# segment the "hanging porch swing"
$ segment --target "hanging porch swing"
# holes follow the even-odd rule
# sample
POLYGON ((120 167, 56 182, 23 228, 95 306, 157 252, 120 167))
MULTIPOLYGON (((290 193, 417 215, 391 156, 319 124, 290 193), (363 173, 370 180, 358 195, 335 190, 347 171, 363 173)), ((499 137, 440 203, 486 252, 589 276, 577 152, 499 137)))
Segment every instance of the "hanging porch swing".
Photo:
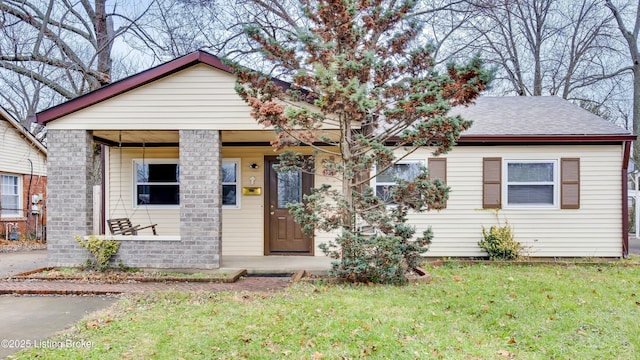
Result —
MULTIPOLYGON (((135 214, 139 206, 135 207, 130 217, 124 203, 122 192, 123 186, 123 172, 122 149, 122 131, 120 131, 119 136, 118 148, 119 150, 119 165, 120 169, 119 178, 119 196, 115 206, 111 209, 110 216, 111 218, 107 220, 110 232, 114 235, 137 235, 140 230, 151 228, 153 235, 157 236, 156 224, 153 223, 151 219, 147 204, 143 204, 145 208, 149 222, 153 225, 148 225, 144 226, 140 225, 133 225, 131 219, 135 214), (114 213, 118 208, 120 205, 125 216, 123 217, 113 218, 114 213)), ((145 166, 145 143, 143 140, 142 145, 142 165, 145 166)))

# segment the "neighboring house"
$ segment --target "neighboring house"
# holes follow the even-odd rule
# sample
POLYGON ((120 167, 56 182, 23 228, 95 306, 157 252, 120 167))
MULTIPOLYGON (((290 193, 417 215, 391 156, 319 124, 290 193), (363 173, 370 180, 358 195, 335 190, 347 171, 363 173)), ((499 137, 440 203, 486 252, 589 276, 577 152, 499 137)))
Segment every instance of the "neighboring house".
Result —
MULTIPOLYGON (((115 236, 123 240, 118 256, 126 265, 142 267, 217 268, 226 255, 323 255, 317 245, 332 238, 332 234, 318 233, 312 238, 303 237, 286 210, 285 203, 297 200, 314 185, 338 183, 327 174, 308 176, 297 173, 277 174, 272 169, 276 155, 269 143, 274 133, 257 125, 248 107, 234 91, 235 77, 214 55, 197 51, 39 113, 36 119, 48 127, 49 160, 48 243, 50 265, 76 265, 86 260, 86 252, 76 244, 72 236, 104 231, 106 219, 125 217, 140 225, 158 223, 158 237, 143 229, 137 236, 115 236), (94 196, 92 164, 94 144, 104 144, 103 196, 94 196), (101 212, 99 223, 94 229, 94 211, 101 212)), ((620 257, 627 254, 626 219, 626 171, 631 141, 635 139, 629 132, 557 97, 480 98, 475 106, 455 110, 475 122, 451 152, 435 159, 427 147, 413 154, 394 170, 409 173, 416 162, 430 167, 433 175, 445 180, 452 189, 445 210, 410 216, 419 231, 431 225, 436 235, 427 256, 484 257, 478 245, 482 226, 488 227, 496 223, 495 209, 499 208, 500 221, 507 221, 532 257, 620 257)), ((381 193, 394 182, 384 175, 372 184, 381 193)))
POLYGON ((45 219, 44 212, 44 202, 46 194, 46 165, 47 151, 44 145, 37 139, 4 109, 0 106, 0 233, 3 239, 17 240, 25 237, 43 239, 45 219), (37 200, 35 205, 32 200, 37 200))

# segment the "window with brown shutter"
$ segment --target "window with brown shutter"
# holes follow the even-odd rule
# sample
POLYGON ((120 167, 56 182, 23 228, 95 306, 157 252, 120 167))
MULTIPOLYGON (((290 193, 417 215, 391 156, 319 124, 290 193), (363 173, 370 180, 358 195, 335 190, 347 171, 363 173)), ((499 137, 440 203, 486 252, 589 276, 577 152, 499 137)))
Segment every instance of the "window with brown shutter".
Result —
POLYGON ((494 208, 501 208, 501 193, 502 163, 502 159, 498 157, 496 158, 483 158, 483 208, 487 209, 494 208))
POLYGON ((537 159, 535 160, 507 160, 503 161, 504 181, 503 187, 504 193, 504 207, 515 208, 542 208, 546 207, 553 208, 557 207, 558 201, 558 160, 549 160, 537 159))
MULTIPOLYGON (((428 167, 427 167, 429 174, 432 179, 437 179, 441 181, 446 184, 447 180, 446 174, 447 172, 447 158, 429 158, 428 161, 428 167)), ((434 208, 441 209, 446 208, 446 201, 442 206, 438 205, 434 208)))
POLYGON ((561 209, 579 209, 580 205, 580 158, 561 158, 561 191, 560 195, 561 201, 561 209))

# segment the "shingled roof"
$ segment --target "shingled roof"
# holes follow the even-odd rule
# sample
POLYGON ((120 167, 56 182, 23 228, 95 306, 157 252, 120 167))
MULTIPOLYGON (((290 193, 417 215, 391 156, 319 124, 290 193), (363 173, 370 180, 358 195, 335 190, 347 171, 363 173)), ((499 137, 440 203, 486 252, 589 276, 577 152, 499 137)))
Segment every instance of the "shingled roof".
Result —
POLYGON ((591 136, 630 136, 630 132, 608 121, 561 98, 553 96, 547 96, 525 97, 513 96, 511 97, 481 97, 476 100, 475 104, 467 107, 459 107, 452 110, 450 114, 458 114, 469 120, 473 121, 472 127, 463 133, 463 138, 483 136, 501 137, 544 136, 570 136, 574 137, 591 136))

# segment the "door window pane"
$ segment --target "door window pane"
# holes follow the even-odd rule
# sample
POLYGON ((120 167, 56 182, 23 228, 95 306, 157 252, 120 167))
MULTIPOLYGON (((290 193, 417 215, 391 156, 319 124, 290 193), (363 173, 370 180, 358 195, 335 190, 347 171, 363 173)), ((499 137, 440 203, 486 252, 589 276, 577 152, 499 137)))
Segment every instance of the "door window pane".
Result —
POLYGON ((286 208, 287 204, 292 203, 292 204, 302 202, 302 171, 289 171, 277 173, 277 183, 278 189, 277 204, 278 208, 286 208))

